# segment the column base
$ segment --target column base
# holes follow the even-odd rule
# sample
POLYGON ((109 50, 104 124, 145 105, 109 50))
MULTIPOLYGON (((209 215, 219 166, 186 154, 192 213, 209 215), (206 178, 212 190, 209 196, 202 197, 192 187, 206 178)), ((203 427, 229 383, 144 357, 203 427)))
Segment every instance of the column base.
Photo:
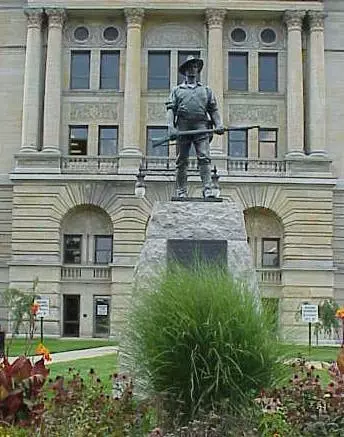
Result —
POLYGON ((60 146, 49 145, 51 146, 43 146, 43 148, 42 152, 45 153, 52 153, 60 155, 61 153, 59 147, 60 146))
POLYGON ((36 145, 34 144, 25 144, 27 145, 22 145, 22 147, 20 149, 20 153, 34 153, 38 150, 36 145))
POLYGON ((138 146, 130 146, 120 150, 119 155, 119 173, 123 173, 132 174, 133 172, 137 172, 141 164, 143 155, 142 152, 138 146))
POLYGON ((328 158, 328 152, 324 150, 315 150, 310 152, 309 156, 313 158, 319 157, 320 158, 328 158))
POLYGON ((288 151, 285 156, 286 159, 292 158, 293 159, 303 159, 305 156, 304 152, 300 150, 290 150, 292 151, 288 151))

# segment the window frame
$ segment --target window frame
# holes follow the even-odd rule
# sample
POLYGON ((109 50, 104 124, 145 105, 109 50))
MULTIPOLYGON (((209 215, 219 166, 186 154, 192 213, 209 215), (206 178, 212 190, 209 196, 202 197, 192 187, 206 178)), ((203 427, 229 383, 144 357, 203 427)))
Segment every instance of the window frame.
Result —
POLYGON ((248 130, 246 129, 230 129, 228 132, 228 155, 230 158, 239 159, 247 159, 248 157, 248 130), (231 155, 231 144, 234 143, 241 143, 244 141, 231 141, 231 132, 241 132, 245 133, 245 143, 246 151, 245 156, 237 156, 231 155))
POLYGON ((280 268, 281 262, 281 258, 280 247, 281 239, 279 238, 262 238, 261 243, 261 264, 262 268, 280 268), (264 261, 264 255, 269 253, 264 251, 264 243, 270 241, 277 242, 277 265, 265 264, 264 261))
POLYGON ((270 158, 263 158, 261 155, 261 144, 269 143, 273 143, 273 141, 265 141, 260 139, 260 133, 263 132, 274 132, 275 134, 275 142, 274 140, 275 148, 275 155, 273 159, 277 159, 278 155, 278 128, 259 128, 258 131, 258 155, 259 159, 264 159, 268 160, 270 158))
POLYGON ((118 50, 102 50, 100 51, 99 80, 99 89, 102 90, 112 90, 119 91, 120 89, 120 51, 118 50), (114 80, 114 86, 112 87, 113 86, 106 87, 102 85, 102 80, 104 80, 102 73, 104 66, 103 59, 103 55, 115 55, 115 58, 117 58, 117 71, 115 70, 113 78, 114 80))
POLYGON ((262 51, 258 53, 258 91, 260 92, 277 93, 279 90, 279 53, 275 51, 262 51), (261 70, 262 70, 261 65, 261 60, 269 57, 273 57, 275 60, 275 65, 274 63, 275 68, 274 87, 268 87, 262 86, 262 83, 266 83, 268 82, 265 78, 263 81, 261 70))
POLYGON ((82 50, 78 49, 76 50, 71 50, 70 67, 70 81, 69 85, 71 90, 86 90, 90 89, 90 81, 91 59, 91 50, 82 50), (76 76, 73 73, 74 68, 73 67, 73 60, 76 55, 82 55, 80 54, 87 55, 88 59, 88 69, 87 76, 76 76), (86 78, 87 80, 87 86, 85 87, 81 86, 77 86, 74 82, 78 79, 83 79, 86 78))
POLYGON ((231 50, 229 51, 228 52, 228 77, 227 86, 229 91, 236 92, 248 92, 249 90, 249 52, 247 51, 235 51, 231 50), (246 63, 245 62, 246 72, 245 83, 245 87, 244 89, 232 88, 231 83, 231 58, 232 56, 234 60, 236 56, 238 58, 239 58, 239 56, 241 57, 245 57, 246 63))
POLYGON ((164 130, 165 132, 165 136, 167 136, 168 132, 168 127, 164 125, 165 126, 153 125, 147 125, 146 128, 146 156, 148 156, 160 158, 168 158, 169 156, 169 143, 161 145, 154 149, 152 147, 152 150, 166 150, 166 154, 160 155, 162 154, 148 154, 149 150, 150 138, 149 131, 158 130, 164 130))
POLYGON ((93 234, 94 246, 94 254, 93 261, 94 265, 108 265, 112 263, 113 261, 113 235, 107 234, 98 234, 94 235, 93 234), (110 259, 108 262, 97 262, 97 253, 102 252, 110 252, 107 250, 97 250, 97 244, 98 238, 106 238, 110 240, 111 240, 110 259))
POLYGON ((169 91, 171 86, 171 50, 148 50, 147 57, 147 65, 148 63, 147 70, 147 90, 149 91, 160 90, 164 90, 169 91), (162 87, 152 86, 152 81, 154 80, 155 76, 152 77, 150 74, 150 60, 152 55, 168 55, 168 85, 164 87, 162 87))
POLYGON ((119 129, 118 125, 98 125, 98 156, 116 156, 118 153, 118 139, 119 129), (109 129, 114 129, 116 132, 116 139, 115 150, 113 155, 108 155, 101 153, 101 132, 104 128, 104 130, 109 129))
MULTIPOLYGON (((83 240, 83 235, 81 234, 63 234, 63 264, 70 265, 81 265, 82 263, 83 240), (67 253, 66 244, 66 239, 71 237, 74 238, 78 237, 79 238, 80 250, 79 248, 80 254, 80 262, 66 262, 66 251, 67 253)), ((71 251, 73 249, 68 249, 68 251, 71 251)))
MULTIPOLYGON (((74 156, 87 156, 88 150, 88 139, 89 135, 88 134, 89 126, 87 125, 69 125, 68 147, 68 154, 74 156), (86 134, 85 153, 71 153, 71 145, 72 139, 71 137, 72 129, 82 129, 85 128, 86 132, 86 134)), ((84 139, 82 138, 76 138, 73 140, 78 141, 84 141, 84 139)))

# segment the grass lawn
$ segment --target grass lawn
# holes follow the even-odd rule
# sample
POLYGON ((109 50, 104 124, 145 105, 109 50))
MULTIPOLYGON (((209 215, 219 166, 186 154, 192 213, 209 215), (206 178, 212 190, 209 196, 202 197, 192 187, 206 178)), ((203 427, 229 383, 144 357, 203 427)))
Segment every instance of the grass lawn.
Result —
MULTIPOLYGON (((118 344, 117 342, 106 339, 65 339, 47 338, 44 340, 44 344, 48 349, 51 353, 62 352, 74 350, 86 349, 99 347, 106 346, 113 346, 118 344)), ((12 343, 9 350, 9 356, 17 356, 23 353, 25 348, 26 340, 23 338, 15 338, 12 343)), ((40 337, 33 339, 31 347, 28 353, 33 355, 35 353, 35 349, 40 342, 40 337)), ((6 347, 10 344, 10 339, 6 339, 6 347)))
POLYGON ((99 357, 89 358, 53 364, 53 362, 48 365, 50 371, 49 378, 55 380, 56 376, 68 376, 70 367, 75 372, 79 372, 81 377, 87 380, 89 377, 89 373, 91 368, 95 370, 96 376, 100 378, 106 389, 111 389, 111 381, 110 376, 117 371, 117 354, 110 354, 99 357))
POLYGON ((308 360, 317 361, 325 361, 330 362, 336 360, 337 357, 340 350, 340 346, 312 346, 310 356, 308 346, 301 345, 287 344, 281 344, 281 354, 286 356, 286 358, 296 358, 300 356, 304 357, 308 360))

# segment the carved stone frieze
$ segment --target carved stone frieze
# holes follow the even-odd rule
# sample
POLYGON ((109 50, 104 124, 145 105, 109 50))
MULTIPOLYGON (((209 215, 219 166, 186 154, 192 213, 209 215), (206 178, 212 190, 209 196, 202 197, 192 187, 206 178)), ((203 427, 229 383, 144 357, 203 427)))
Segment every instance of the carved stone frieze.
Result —
POLYGON ((99 121, 97 120, 105 121, 103 120, 112 121, 118 121, 119 115, 118 116, 119 108, 119 103, 99 103, 72 103, 70 109, 70 121, 99 121))
POLYGON ((286 32, 283 26, 279 23, 275 21, 269 21, 259 22, 259 23, 235 19, 226 23, 224 34, 225 35, 224 44, 228 47, 255 49, 266 48, 267 46, 282 50, 286 47, 286 32), (274 42, 267 44, 263 42, 260 36, 263 29, 272 29, 276 35, 276 39, 274 42), (233 41, 231 35, 233 30, 238 28, 243 29, 246 34, 246 38, 244 41, 240 42, 233 41))
POLYGON ((34 28, 41 29, 43 18, 43 9, 30 9, 28 8, 24 10, 24 12, 27 17, 27 22, 28 28, 34 28))
POLYGON ((124 10, 124 11, 128 27, 129 26, 141 26, 143 20, 144 14, 144 10, 140 8, 128 8, 124 10))
POLYGON ((50 28, 57 28, 61 29, 63 26, 65 22, 66 18, 66 11, 63 9, 46 9, 45 12, 48 17, 49 27, 50 28))
POLYGON ((155 122, 158 123, 166 119, 166 108, 164 103, 148 103, 147 108, 148 123, 153 123, 155 122))
POLYGON ((303 20, 305 16, 306 12, 305 11, 291 10, 287 10, 284 15, 284 21, 287 27, 288 31, 292 31, 296 30, 301 31, 302 29, 303 20))
POLYGON ((209 28, 214 27, 222 27, 224 19, 226 15, 226 10, 222 9, 215 9, 211 8, 206 10, 206 17, 207 23, 209 28))
POLYGON ((278 105, 262 105, 240 104, 229 104, 229 119, 230 123, 240 123, 244 122, 263 123, 278 123, 278 105))
POLYGON ((93 24, 74 22, 69 22, 65 28, 64 35, 64 42, 66 46, 71 47, 95 47, 99 48, 106 47, 125 47, 126 43, 126 32, 123 23, 114 23, 112 22, 105 25, 100 23, 99 25, 92 23, 93 24), (75 39, 74 35, 75 29, 80 26, 84 26, 88 29, 89 33, 89 38, 85 41, 79 41, 75 39), (110 42, 105 40, 103 36, 104 30, 108 27, 115 27, 118 31, 118 38, 115 40, 110 42))
POLYGON ((309 10, 308 15, 309 28, 311 32, 316 31, 324 31, 324 21, 327 15, 327 14, 321 11, 310 11, 309 10))
POLYGON ((205 47, 205 36, 201 29, 189 25, 185 25, 178 23, 169 23, 163 25, 154 27, 147 32, 144 38, 144 47, 155 48, 153 47, 180 48, 193 48, 205 47))

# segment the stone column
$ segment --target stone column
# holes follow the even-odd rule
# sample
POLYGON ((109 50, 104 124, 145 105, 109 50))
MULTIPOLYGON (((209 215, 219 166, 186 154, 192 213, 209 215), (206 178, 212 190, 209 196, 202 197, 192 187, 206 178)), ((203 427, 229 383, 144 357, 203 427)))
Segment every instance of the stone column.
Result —
POLYGON ((123 148, 128 150, 137 151, 140 149, 140 135, 141 119, 140 115, 141 97, 141 30, 143 17, 144 13, 143 9, 131 8, 127 8, 125 13, 127 24, 127 42, 126 57, 125 78, 124 101, 123 134, 123 148))
POLYGON ((284 18, 288 32, 288 42, 287 95, 287 137, 288 151, 287 156, 292 157, 304 156, 304 113, 303 90, 303 71, 302 48, 302 24, 305 13, 304 11, 286 11, 284 18))
POLYGON ((62 64, 62 35, 63 27, 66 15, 64 9, 47 9, 46 12, 49 22, 47 54, 46 65, 45 91, 44 108, 43 148, 43 152, 52 152, 59 153, 61 110, 62 64))
MULTIPOLYGON (((206 17, 208 29, 208 55, 207 64, 208 78, 207 82, 209 86, 214 92, 216 96, 221 117, 223 120, 223 109, 224 77, 223 42, 223 23, 226 15, 226 11, 222 9, 206 9, 206 17)), ((222 137, 215 135, 211 144, 211 148, 212 154, 221 155, 225 154, 223 145, 225 136, 222 137)))
POLYGON ((41 68, 42 50, 42 27, 43 9, 26 9, 25 12, 28 22, 26 50, 25 70, 24 81, 23 105, 22 128, 22 133, 21 152, 35 152, 38 148, 39 135, 40 115, 41 68))
POLYGON ((309 84, 308 93, 308 129, 309 151, 314 155, 326 156, 325 148, 326 146, 326 130, 325 85, 325 70, 324 47, 324 21, 326 14, 322 12, 308 12, 309 24, 309 42, 308 77, 309 84))

